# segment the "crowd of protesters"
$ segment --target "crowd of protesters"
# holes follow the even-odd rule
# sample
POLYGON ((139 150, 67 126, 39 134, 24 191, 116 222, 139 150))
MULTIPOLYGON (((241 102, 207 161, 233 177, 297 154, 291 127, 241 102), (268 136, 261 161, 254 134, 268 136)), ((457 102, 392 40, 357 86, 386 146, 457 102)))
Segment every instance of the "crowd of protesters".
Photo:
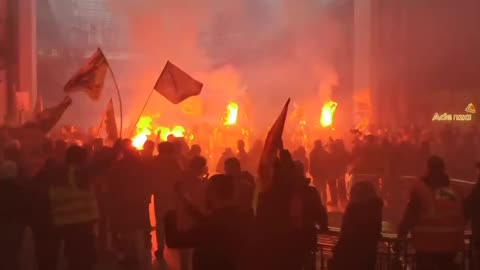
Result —
MULTIPOLYGON (((255 184, 255 176, 262 149, 262 143, 255 143, 248 152, 243 141, 239 141, 236 150, 226 148, 214 170, 209 169, 199 144, 190 146, 180 139, 159 143, 147 141, 141 151, 134 148, 129 139, 119 140, 111 147, 105 146, 100 138, 81 145, 47 140, 34 152, 25 150, 18 142, 6 141, 2 144, 0 173, 0 269, 19 269, 23 239, 27 226, 31 229, 38 270, 64 269, 93 270, 103 259, 113 254, 119 269, 150 269, 152 262, 150 250, 155 249, 155 259, 174 269, 208 270, 213 269, 283 269, 287 270, 316 269, 317 233, 330 233, 327 209, 345 205, 339 240, 334 250, 328 269, 375 269, 378 242, 381 236, 384 204, 391 204, 395 187, 392 183, 400 175, 418 176, 411 190, 410 199, 398 228, 399 238, 411 235, 417 254, 417 269, 455 269, 455 256, 463 247, 465 225, 471 220, 474 247, 480 248, 480 226, 478 210, 480 196, 478 185, 469 193, 465 194, 454 189, 447 174, 444 160, 434 155, 427 140, 415 137, 413 132, 408 140, 386 136, 358 135, 349 152, 343 140, 316 141, 310 153, 303 146, 291 152, 282 149, 273 165, 273 180, 270 189, 258 193, 255 184), (154 229, 158 245, 152 248, 152 222, 149 210, 152 194, 156 221, 154 229), (361 176, 350 187, 345 178, 348 173, 361 176)), ((477 138, 471 133, 455 146, 454 150, 446 149, 446 165, 454 154, 468 142, 472 153, 477 138)), ((454 133, 443 132, 441 140, 453 142, 454 133)))

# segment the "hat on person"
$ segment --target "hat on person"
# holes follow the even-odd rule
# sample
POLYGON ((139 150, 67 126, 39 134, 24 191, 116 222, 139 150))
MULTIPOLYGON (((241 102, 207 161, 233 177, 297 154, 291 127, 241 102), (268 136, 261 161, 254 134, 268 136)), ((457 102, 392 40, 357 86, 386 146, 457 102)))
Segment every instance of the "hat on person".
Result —
POLYGON ((6 160, 1 162, 0 163, 0 180, 11 179, 13 179, 17 177, 18 173, 18 168, 16 163, 12 161, 6 160))

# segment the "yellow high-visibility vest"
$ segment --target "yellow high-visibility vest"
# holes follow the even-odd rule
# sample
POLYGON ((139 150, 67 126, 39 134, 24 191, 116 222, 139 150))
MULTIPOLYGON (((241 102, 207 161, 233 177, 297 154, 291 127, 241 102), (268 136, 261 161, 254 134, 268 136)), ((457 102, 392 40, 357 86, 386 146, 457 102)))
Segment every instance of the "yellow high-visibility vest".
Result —
POLYGON ((72 167, 68 170, 67 182, 68 182, 66 186, 55 186, 50 188, 49 192, 49 196, 51 204, 52 216, 54 225, 58 226, 83 223, 97 220, 99 216, 99 212, 95 194, 92 188, 79 188, 77 185, 75 180, 76 176, 76 169, 72 167))

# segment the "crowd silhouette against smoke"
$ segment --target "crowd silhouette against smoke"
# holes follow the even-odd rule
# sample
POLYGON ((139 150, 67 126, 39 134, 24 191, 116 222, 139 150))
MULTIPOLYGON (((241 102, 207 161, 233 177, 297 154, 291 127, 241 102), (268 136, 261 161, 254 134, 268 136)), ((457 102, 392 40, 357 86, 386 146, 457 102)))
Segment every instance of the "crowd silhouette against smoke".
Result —
POLYGON ((6 48, 7 54, 0 53, 0 76, 6 69, 5 85, 0 77, 0 117, 6 116, 0 122, 0 270, 164 270, 307 270, 324 269, 343 270, 408 269, 429 270, 480 269, 480 131, 477 126, 478 82, 480 36, 477 32, 479 1, 465 0, 454 5, 443 0, 432 3, 413 1, 335 0, 138 0, 40 1, 38 11, 27 16, 14 8, 16 1, 4 1, 9 10, 0 16, 12 30, 0 24, 0 48, 6 48), (26 21, 38 22, 38 30, 33 29, 39 45, 33 49, 39 90, 16 89, 25 85, 25 47, 26 21))

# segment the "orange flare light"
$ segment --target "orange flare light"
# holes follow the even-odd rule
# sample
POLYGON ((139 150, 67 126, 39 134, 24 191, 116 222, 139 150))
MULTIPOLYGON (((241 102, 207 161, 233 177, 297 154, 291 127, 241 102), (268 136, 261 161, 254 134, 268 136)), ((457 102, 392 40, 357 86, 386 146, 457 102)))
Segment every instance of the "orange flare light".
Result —
POLYGON ((334 121, 334 116, 338 105, 339 104, 333 101, 328 101, 323 105, 321 115, 320 123, 322 127, 331 127, 334 121))
POLYGON ((151 117, 145 116, 141 116, 137 124, 137 133, 133 139, 132 137, 132 146, 139 150, 142 150, 143 148, 144 143, 148 140, 148 138, 152 133, 152 126, 153 118, 151 117))
POLYGON ((160 136, 160 139, 163 141, 167 141, 168 137, 171 135, 172 135, 177 138, 181 138, 185 136, 186 131, 185 127, 178 125, 176 126, 175 126, 171 129, 167 127, 161 126, 156 129, 155 133, 158 134, 159 132, 160 136))
POLYGON ((137 131, 136 135, 132 139, 132 146, 139 150, 143 150, 143 146, 152 134, 159 134, 159 139, 162 141, 167 141, 168 137, 171 135, 178 138, 185 137, 186 133, 185 127, 177 125, 172 128, 161 126, 154 126, 154 121, 153 117, 147 116, 141 116, 137 124, 137 131))
POLYGON ((224 118, 224 125, 227 126, 231 126, 236 124, 238 119, 239 107, 239 105, 238 104, 234 102, 230 102, 227 107, 226 115, 224 118))

